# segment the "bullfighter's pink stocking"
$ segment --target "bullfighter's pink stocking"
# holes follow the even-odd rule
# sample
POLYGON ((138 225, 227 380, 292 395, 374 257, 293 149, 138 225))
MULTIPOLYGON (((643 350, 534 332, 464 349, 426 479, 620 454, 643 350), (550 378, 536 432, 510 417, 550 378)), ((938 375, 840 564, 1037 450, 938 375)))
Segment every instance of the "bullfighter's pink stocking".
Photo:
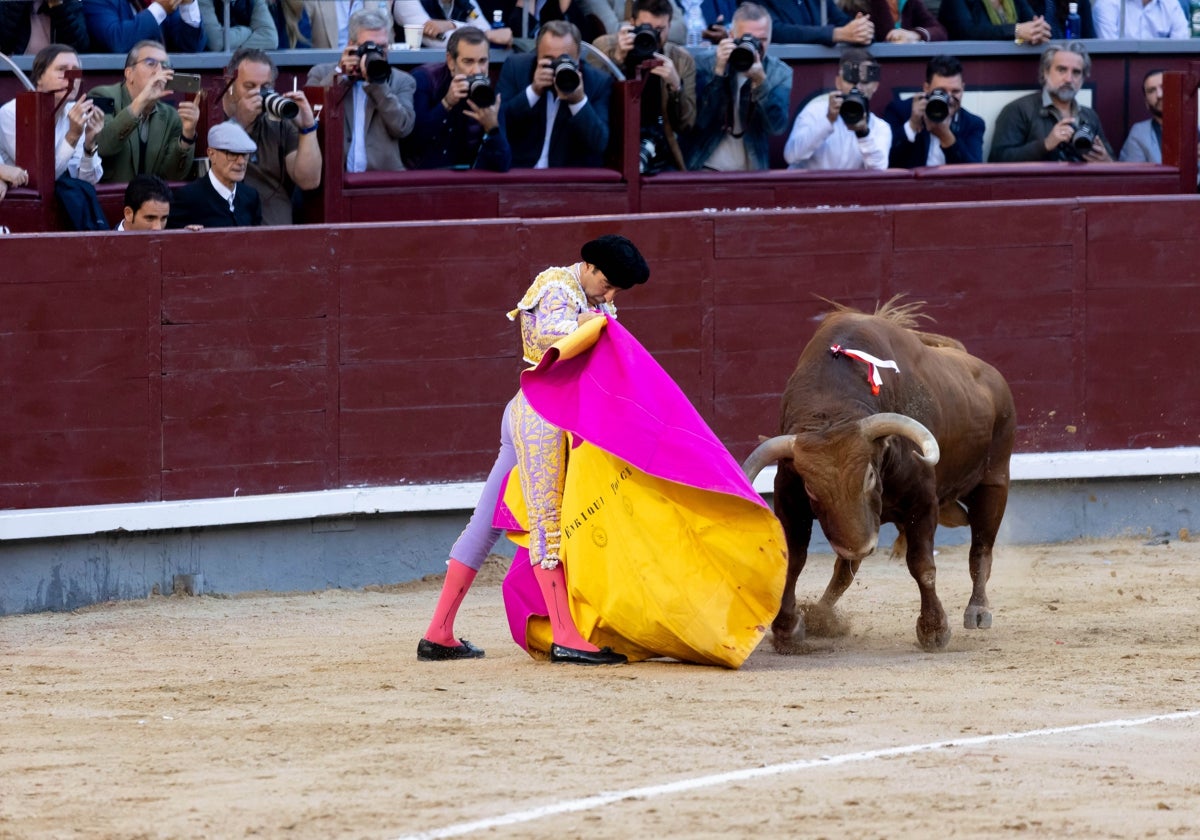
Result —
POLYGON ((564 567, 559 562, 553 569, 547 569, 536 563, 532 566, 533 572, 544 597, 552 629, 552 636, 555 644, 578 650, 595 651, 600 649, 586 640, 575 626, 570 610, 567 594, 564 567))
POLYGON ((461 642, 454 636, 454 621, 460 605, 476 576, 477 571, 452 558, 449 561, 444 584, 432 618, 424 637, 428 641, 447 646, 458 646, 461 642))

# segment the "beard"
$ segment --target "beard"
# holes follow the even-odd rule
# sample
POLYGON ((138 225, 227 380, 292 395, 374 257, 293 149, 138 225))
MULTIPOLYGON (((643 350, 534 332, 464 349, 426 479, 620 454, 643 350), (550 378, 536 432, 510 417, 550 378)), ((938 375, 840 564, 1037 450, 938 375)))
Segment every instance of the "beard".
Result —
POLYGON ((1151 115, 1156 119, 1161 120, 1163 116, 1163 112, 1161 106, 1148 106, 1148 109, 1151 115))
POLYGON ((1051 88, 1047 87, 1047 92, 1055 99, 1061 102, 1068 103, 1074 100, 1078 91, 1071 84, 1063 84, 1056 88, 1051 88))

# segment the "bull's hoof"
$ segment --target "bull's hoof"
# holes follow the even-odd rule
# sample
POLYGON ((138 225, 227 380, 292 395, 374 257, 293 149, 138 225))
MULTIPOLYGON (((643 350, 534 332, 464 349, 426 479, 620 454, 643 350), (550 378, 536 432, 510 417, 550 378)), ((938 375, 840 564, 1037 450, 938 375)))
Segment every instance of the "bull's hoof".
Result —
POLYGON ((801 604, 802 626, 807 628, 808 635, 820 638, 834 638, 847 636, 850 631, 850 624, 835 608, 819 603, 801 604))
POLYGON ((928 652, 936 652, 945 649, 951 637, 951 631, 943 616, 940 625, 932 625, 928 626, 919 618, 917 624, 917 633, 918 641, 922 649, 928 652))
POLYGON ((990 610, 986 607, 982 607, 969 604, 964 613, 964 627, 969 630, 980 629, 990 629, 992 622, 992 616, 990 610))
POLYGON ((790 656, 804 653, 806 649, 802 639, 786 636, 782 637, 772 635, 772 645, 777 654, 790 656))
POLYGON ((785 655, 794 655, 802 653, 805 649, 803 644, 806 634, 805 623, 802 616, 796 615, 792 621, 774 624, 772 628, 772 645, 777 653, 785 655))

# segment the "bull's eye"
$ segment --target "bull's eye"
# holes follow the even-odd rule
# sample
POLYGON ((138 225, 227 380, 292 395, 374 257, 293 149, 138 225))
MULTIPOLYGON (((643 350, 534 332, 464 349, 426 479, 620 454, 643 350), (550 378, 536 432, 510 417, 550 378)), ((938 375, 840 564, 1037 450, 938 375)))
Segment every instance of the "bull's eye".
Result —
POLYGON ((863 490, 863 494, 868 494, 874 491, 878 480, 877 472, 873 464, 868 464, 864 477, 863 490))

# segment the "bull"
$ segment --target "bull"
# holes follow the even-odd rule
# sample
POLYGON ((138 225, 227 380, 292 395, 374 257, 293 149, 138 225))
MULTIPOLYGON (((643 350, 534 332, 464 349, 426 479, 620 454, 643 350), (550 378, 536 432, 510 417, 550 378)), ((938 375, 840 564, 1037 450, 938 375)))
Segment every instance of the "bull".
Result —
POLYGON ((778 461, 773 505, 786 533, 789 560, 784 596, 772 627, 773 646, 781 653, 796 653, 805 634, 805 618, 813 633, 837 623, 833 608, 858 571, 861 560, 876 550, 881 522, 894 523, 899 533, 893 552, 902 553, 920 592, 921 605, 915 633, 923 650, 943 650, 952 634, 935 588, 934 535, 938 524, 971 527, 969 568, 974 587, 963 617, 966 629, 990 628, 992 618, 985 588, 991 573, 993 547, 1007 502, 1016 418, 1010 389, 1000 373, 952 339, 915 330, 921 303, 899 304, 897 296, 868 314, 835 304, 804 349, 783 393, 780 434, 761 443, 743 465, 752 480, 764 466, 778 461), (805 617, 797 614, 795 583, 806 562, 814 519, 818 520, 836 556, 832 579, 818 602, 807 607, 805 617))

